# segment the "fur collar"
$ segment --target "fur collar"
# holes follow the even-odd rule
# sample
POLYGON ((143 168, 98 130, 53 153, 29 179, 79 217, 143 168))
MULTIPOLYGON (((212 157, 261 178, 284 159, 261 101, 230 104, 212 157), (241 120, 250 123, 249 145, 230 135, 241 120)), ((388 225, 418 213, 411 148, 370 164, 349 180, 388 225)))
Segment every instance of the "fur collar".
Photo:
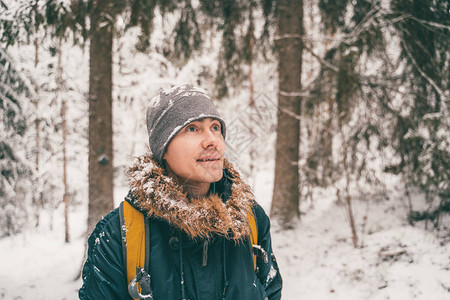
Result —
POLYGON ((133 204, 148 216, 164 220, 170 224, 182 230, 192 239, 210 239, 216 234, 224 236, 237 242, 244 239, 250 235, 250 227, 248 223, 248 214, 252 212, 251 207, 254 203, 254 197, 248 185, 241 179, 239 174, 227 160, 223 163, 232 182, 231 195, 225 204, 218 195, 212 194, 202 199, 189 199, 175 180, 167 175, 164 169, 159 166, 148 153, 137 158, 135 162, 128 171, 131 190, 134 200, 133 204))

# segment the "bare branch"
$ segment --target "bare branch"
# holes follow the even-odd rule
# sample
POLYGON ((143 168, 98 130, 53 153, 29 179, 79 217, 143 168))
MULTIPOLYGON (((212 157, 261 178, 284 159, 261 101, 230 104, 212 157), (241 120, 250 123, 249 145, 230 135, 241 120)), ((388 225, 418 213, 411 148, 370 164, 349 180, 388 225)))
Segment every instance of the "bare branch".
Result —
POLYGON ((338 72, 338 67, 332 64, 325 60, 321 57, 315 53, 314 52, 311 48, 305 45, 304 48, 323 65, 336 72, 338 72))
POLYGON ((447 104, 448 98, 449 98, 443 90, 441 90, 437 83, 426 74, 420 67, 411 53, 407 45, 407 44, 402 41, 402 43, 407 54, 411 60, 413 64, 419 72, 423 78, 425 78, 429 83, 436 91, 439 95, 442 100, 442 105, 441 109, 448 123, 449 116, 447 104))
POLYGON ((302 39, 302 36, 299 34, 285 34, 281 35, 275 35, 274 38, 275 41, 283 39, 302 39))
POLYGON ((441 29, 445 29, 450 30, 450 25, 443 24, 429 21, 423 20, 413 16, 407 16, 405 17, 410 18, 420 23, 428 25, 441 29))
POLYGON ((288 92, 280 90, 279 93, 280 95, 288 97, 303 97, 308 96, 308 93, 306 92, 288 92))

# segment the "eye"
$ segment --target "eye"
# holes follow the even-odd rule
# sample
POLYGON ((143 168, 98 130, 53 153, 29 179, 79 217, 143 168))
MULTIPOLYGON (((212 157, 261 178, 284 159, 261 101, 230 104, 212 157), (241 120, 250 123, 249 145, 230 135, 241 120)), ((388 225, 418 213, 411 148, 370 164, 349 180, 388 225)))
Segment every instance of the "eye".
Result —
POLYGON ((220 131, 221 130, 221 126, 218 124, 213 124, 211 128, 212 128, 213 131, 220 131))
POLYGON ((198 129, 194 126, 189 126, 184 129, 188 132, 196 132, 197 130, 198 129))

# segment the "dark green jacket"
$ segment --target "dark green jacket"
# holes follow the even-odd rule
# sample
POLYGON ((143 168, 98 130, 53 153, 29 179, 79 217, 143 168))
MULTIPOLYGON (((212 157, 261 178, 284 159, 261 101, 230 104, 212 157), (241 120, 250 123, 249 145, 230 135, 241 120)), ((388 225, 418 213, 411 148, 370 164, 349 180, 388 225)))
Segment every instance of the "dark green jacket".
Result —
MULTIPOLYGON (((270 233, 270 222, 264 211, 257 203, 253 208, 258 230, 258 243, 268 254, 269 260, 265 263, 262 256, 258 256, 257 261, 258 268, 255 273, 250 245, 247 240, 238 242, 221 235, 214 235, 208 238, 208 248, 204 250, 204 240, 193 240, 183 231, 160 218, 150 217, 150 269, 151 283, 154 299, 159 300, 182 300, 181 267, 184 271, 184 287, 186 298, 192 300, 212 300, 216 299, 251 300, 261 300, 265 299, 274 300, 281 298, 282 279, 275 258, 272 252, 270 233)), ((88 257, 83 269, 83 285, 79 292, 80 299, 131 299, 127 291, 126 272, 123 263, 119 210, 115 209, 99 222, 90 237, 88 243, 88 257)), ((228 174, 220 183, 220 193, 225 202, 230 195, 232 186, 232 180, 228 174)), ((134 200, 132 191, 126 200, 139 209, 134 200)))

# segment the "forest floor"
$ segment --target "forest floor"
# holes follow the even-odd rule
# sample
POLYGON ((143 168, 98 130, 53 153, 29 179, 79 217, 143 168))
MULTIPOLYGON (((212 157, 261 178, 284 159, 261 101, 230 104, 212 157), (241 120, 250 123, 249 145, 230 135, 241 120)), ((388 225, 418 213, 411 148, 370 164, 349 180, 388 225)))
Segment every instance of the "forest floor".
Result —
MULTIPOLYGON (((284 281, 283 296, 284 300, 307 299, 424 299, 442 300, 450 299, 450 232, 424 230, 424 223, 418 223, 413 227, 408 224, 400 192, 393 191, 389 199, 378 200, 368 199, 354 201, 354 208, 359 237, 359 248, 353 248, 350 228, 347 221, 345 206, 337 203, 332 195, 315 195, 314 202, 303 205, 301 221, 295 229, 284 231, 272 226, 273 246, 284 281)), ((64 227, 63 210, 62 206, 53 212, 53 230, 50 230, 51 210, 41 211, 41 225, 37 228, 31 228, 18 235, 0 239, 0 299, 78 299, 77 292, 82 283, 80 279, 74 281, 83 261, 86 206, 73 207, 70 212, 70 223, 71 243, 64 243, 64 227)), ((265 173, 257 177, 255 194, 267 212, 270 207, 270 184, 266 184, 270 177, 265 173)), ((125 195, 125 190, 119 188, 116 192, 118 200, 125 195)), ((447 215, 442 221, 448 229, 450 219, 447 215)))
MULTIPOLYGON (((278 260, 285 282, 284 287, 284 299, 425 299, 446 300, 450 299, 450 236, 447 230, 447 237, 438 237, 436 232, 424 230, 423 223, 412 227, 402 215, 403 210, 397 198, 369 204, 364 234, 359 230, 359 248, 354 248, 344 206, 333 203, 323 203, 319 213, 304 215, 300 226, 293 230, 282 232, 274 232, 273 242, 277 251, 278 260)), ((358 201, 354 203, 362 211, 368 208, 366 201, 358 201)), ((365 223, 361 213, 358 224, 365 223)))

